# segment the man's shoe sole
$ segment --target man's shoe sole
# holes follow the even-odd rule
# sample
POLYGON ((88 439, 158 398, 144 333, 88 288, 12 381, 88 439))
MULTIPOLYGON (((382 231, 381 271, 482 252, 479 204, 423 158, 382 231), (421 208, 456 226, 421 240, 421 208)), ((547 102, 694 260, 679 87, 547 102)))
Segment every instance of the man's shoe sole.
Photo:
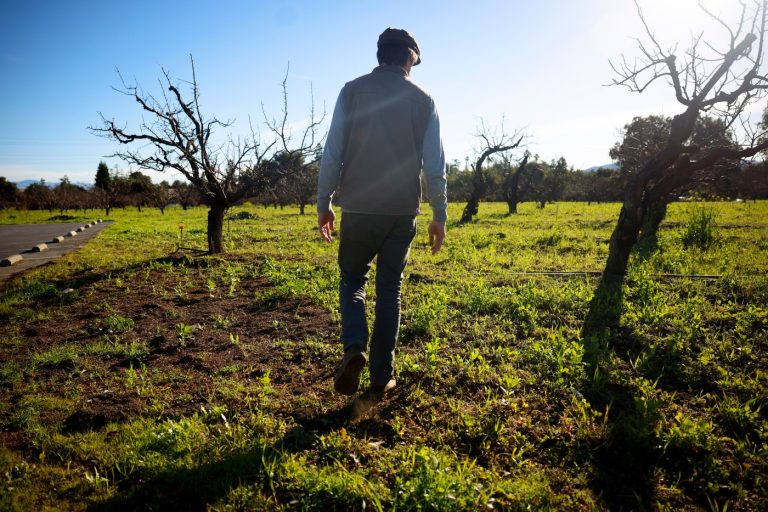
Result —
POLYGON ((334 388, 336 392, 345 395, 352 395, 358 390, 361 373, 366 363, 366 356, 361 352, 351 357, 345 366, 341 368, 334 381, 334 388))

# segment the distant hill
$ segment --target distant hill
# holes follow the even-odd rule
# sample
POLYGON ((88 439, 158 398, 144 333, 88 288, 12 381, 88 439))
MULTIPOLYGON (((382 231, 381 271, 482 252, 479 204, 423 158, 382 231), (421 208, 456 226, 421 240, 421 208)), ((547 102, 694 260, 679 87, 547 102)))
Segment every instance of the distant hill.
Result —
MULTIPOLYGON (((24 180, 15 182, 16 186, 20 189, 25 189, 32 184, 39 183, 39 180, 24 180)), ((71 184, 87 189, 87 190, 93 187, 93 184, 84 183, 80 182, 75 182, 71 184)), ((50 188, 54 188, 60 182, 48 182, 47 180, 46 185, 50 188)))
POLYGON ((616 170, 620 168, 619 164, 615 163, 608 163, 610 164, 606 164, 595 166, 590 167, 586 169, 584 169, 584 172, 589 173, 594 172, 601 169, 605 169, 616 170))
MULTIPOLYGON (((24 189, 26 188, 30 185, 38 182, 40 180, 25 180, 21 181, 15 182, 16 186, 20 189, 24 189)), ((51 183, 45 183, 50 187, 51 183)))

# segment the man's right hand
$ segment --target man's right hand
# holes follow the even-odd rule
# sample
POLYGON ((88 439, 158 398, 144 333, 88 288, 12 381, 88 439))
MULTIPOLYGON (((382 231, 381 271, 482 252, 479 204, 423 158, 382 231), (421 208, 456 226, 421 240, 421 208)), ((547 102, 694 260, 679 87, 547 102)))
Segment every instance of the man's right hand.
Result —
POLYGON ((334 228, 335 215, 333 211, 329 209, 329 211, 322 213, 318 213, 318 224, 321 236, 325 241, 330 242, 332 241, 332 235, 334 228))
POLYGON ((432 251, 433 255, 437 253, 441 248, 443 244, 446 234, 446 230, 445 223, 433 220, 428 227, 429 241, 432 251))

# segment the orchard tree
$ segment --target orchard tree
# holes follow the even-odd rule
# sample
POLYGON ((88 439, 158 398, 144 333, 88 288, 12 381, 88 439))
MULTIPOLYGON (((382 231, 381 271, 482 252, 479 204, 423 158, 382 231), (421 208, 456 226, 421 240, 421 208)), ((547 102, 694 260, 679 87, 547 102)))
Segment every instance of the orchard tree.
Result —
POLYGON ((315 157, 308 163, 304 152, 295 152, 277 151, 268 165, 275 166, 275 171, 283 176, 272 188, 264 199, 274 204, 283 206, 290 203, 295 203, 299 205, 301 215, 304 215, 306 206, 313 202, 316 197, 316 190, 319 171, 319 154, 315 151, 315 157))
POLYGON ((645 28, 645 40, 638 40, 640 56, 632 62, 623 57, 620 64, 611 64, 616 74, 613 84, 629 87, 631 91, 641 93, 650 85, 659 81, 667 83, 683 111, 671 118, 668 134, 645 156, 638 156, 638 169, 628 179, 618 220, 610 240, 609 254, 603 274, 603 282, 621 283, 626 273, 630 254, 645 226, 653 230, 663 218, 666 206, 681 189, 689 186, 703 172, 725 161, 736 161, 749 158, 768 148, 768 140, 746 120, 744 115, 750 105, 764 97, 768 82, 763 64, 763 53, 766 28, 766 1, 755 1, 742 4, 739 16, 731 22, 713 14, 701 3, 700 8, 725 34, 728 41, 723 48, 716 48, 713 42, 702 41, 703 35, 694 36, 687 50, 679 56, 661 45, 636 2, 638 14, 645 28), (694 135, 703 113, 717 116, 727 130, 736 125, 744 132, 737 144, 725 144, 721 141, 705 144, 696 143, 694 135))
POLYGON ((622 132, 622 140, 614 145, 609 151, 609 155, 614 162, 618 163, 620 171, 625 178, 624 185, 628 180, 629 176, 636 174, 641 170, 646 161, 664 147, 668 139, 671 125, 671 118, 657 115, 642 116, 634 117, 630 123, 624 125, 622 132))
POLYGON ((547 164, 538 160, 535 156, 534 160, 528 163, 526 169, 527 190, 526 194, 528 198, 534 201, 538 209, 544 209, 550 196, 551 170, 547 164))
MULTIPOLYGON (((180 173, 197 188, 209 207, 207 226, 208 250, 211 254, 223 252, 223 222, 226 210, 248 195, 275 182, 280 176, 267 173, 263 162, 280 139, 280 136, 265 144, 253 130, 247 138, 228 138, 222 143, 217 132, 232 125, 232 121, 222 122, 214 116, 206 116, 201 109, 200 92, 193 61, 190 56, 192 76, 185 93, 164 69, 161 81, 163 89, 158 97, 144 91, 138 84, 128 85, 122 80, 122 93, 133 99, 147 117, 134 131, 102 115, 102 127, 92 128, 93 132, 116 141, 128 148, 113 155, 141 168, 163 172, 172 170, 180 173)), ((319 122, 313 115, 305 132, 306 140, 311 139, 319 122)), ((273 126, 279 129, 285 146, 290 135, 285 122, 273 126)), ((288 105, 283 105, 286 118, 288 105)))
POLYGON ((84 209, 85 200, 84 195, 85 190, 82 187, 72 184, 67 175, 64 175, 61 179, 59 184, 53 189, 53 199, 56 206, 62 213, 72 209, 84 209))
POLYGON ((609 168, 602 168, 594 171, 586 176, 587 187, 586 200, 589 202, 593 201, 600 202, 613 202, 622 200, 624 187, 622 181, 620 171, 609 168))
POLYGON ((517 206, 520 200, 527 192, 527 186, 521 189, 520 182, 527 171, 527 167, 528 161, 531 155, 529 151, 525 151, 523 158, 517 166, 513 166, 508 156, 504 155, 502 158, 504 173, 504 177, 502 189, 502 195, 508 206, 508 215, 517 214, 517 206))
POLYGON ((143 207, 151 203, 150 198, 154 185, 149 176, 139 171, 134 171, 129 173, 125 179, 124 194, 124 201, 128 204, 135 206, 140 213, 143 207))
POLYGON ((481 126, 476 136, 482 141, 478 150, 479 155, 472 168, 473 177, 472 182, 472 190, 459 222, 464 223, 470 222, 478 212, 480 200, 488 193, 489 180, 483 167, 484 163, 495 155, 502 155, 521 146, 526 136, 520 129, 511 134, 505 132, 503 118, 499 130, 490 130, 481 120, 481 126))
POLYGON ((570 179, 570 172, 565 158, 561 157, 556 161, 552 160, 550 164, 539 161, 537 156, 533 161, 529 163, 526 176, 528 195, 536 202, 539 209, 544 209, 547 203, 555 202, 562 199, 565 189, 570 179))
POLYGON ((750 165, 744 165, 742 170, 733 176, 733 187, 736 191, 736 195, 745 199, 751 199, 755 200, 762 199, 768 199, 768 162, 764 161, 750 165))
POLYGON ((176 198, 173 190, 167 181, 163 181, 159 184, 151 184, 149 188, 146 192, 146 196, 148 204, 159 209, 162 215, 164 215, 166 207, 176 198))
POLYGON ((56 205, 53 192, 47 185, 44 179, 39 180, 41 181, 32 184, 25 188, 22 195, 23 202, 26 208, 36 210, 47 210, 52 213, 56 205))
POLYGON ((171 188, 175 197, 179 202, 183 210, 187 210, 191 206, 197 206, 202 202, 197 188, 189 182, 184 182, 180 180, 176 180, 171 184, 171 188))

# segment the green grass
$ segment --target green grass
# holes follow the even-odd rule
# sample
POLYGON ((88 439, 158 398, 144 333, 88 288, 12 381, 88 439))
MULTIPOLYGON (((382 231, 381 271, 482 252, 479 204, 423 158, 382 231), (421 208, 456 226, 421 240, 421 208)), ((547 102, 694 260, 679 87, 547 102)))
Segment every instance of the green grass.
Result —
MULTIPOLYGON (((524 202, 515 216, 505 216, 505 204, 482 204, 476 221, 461 227, 450 221, 444 250, 434 256, 429 253, 425 229, 430 216, 422 215, 403 286, 403 320, 396 362, 399 390, 395 397, 359 420, 339 420, 347 401, 330 393, 329 379, 307 378, 318 365, 329 376, 340 356, 336 330, 297 339, 291 327, 310 320, 285 304, 312 304, 319 315, 338 323, 336 245, 320 242, 313 215, 300 216, 295 206, 279 210, 243 206, 233 210, 256 216, 225 223, 226 257, 168 256, 180 246, 205 249, 205 210, 112 210, 114 224, 81 249, 12 281, 0 294, 0 474, 4 476, 0 509, 113 507, 131 509, 168 504, 217 510, 547 510, 640 509, 763 510, 768 501, 768 202, 706 204, 708 218, 702 221, 701 204, 672 203, 654 252, 634 256, 624 289, 621 324, 584 335, 583 326, 597 282, 593 275, 543 276, 540 272, 592 272, 602 270, 618 204, 555 203, 542 210, 524 202), (196 342, 218 335, 228 359, 209 371, 211 382, 202 390, 184 370, 158 372, 156 344, 181 361, 198 358, 196 365, 214 364, 195 353, 196 342), (83 333, 64 330, 52 346, 28 346, 29 330, 63 324, 76 306, 94 316, 83 333), (113 393, 125 398, 127 417, 109 421, 78 415, 85 403, 113 393), (124 301, 138 288, 151 290, 145 299, 163 310, 163 324, 146 329, 142 315, 130 315, 124 301), (251 333, 242 328, 244 311, 270 319, 269 359, 261 361, 251 333), (221 301, 225 308, 205 317, 188 318, 187 311, 204 301, 221 301), (662 274, 719 275, 711 280, 665 278, 662 274), (291 375, 276 369, 288 360, 291 375), (274 285, 252 291, 254 282, 274 285)), ((48 212, 0 212, 0 223, 47 222, 48 212)), ((458 219, 462 205, 450 205, 450 219, 458 219)), ((369 288, 371 314, 375 291, 369 288)), ((92 211, 83 220, 103 215, 92 211)))

